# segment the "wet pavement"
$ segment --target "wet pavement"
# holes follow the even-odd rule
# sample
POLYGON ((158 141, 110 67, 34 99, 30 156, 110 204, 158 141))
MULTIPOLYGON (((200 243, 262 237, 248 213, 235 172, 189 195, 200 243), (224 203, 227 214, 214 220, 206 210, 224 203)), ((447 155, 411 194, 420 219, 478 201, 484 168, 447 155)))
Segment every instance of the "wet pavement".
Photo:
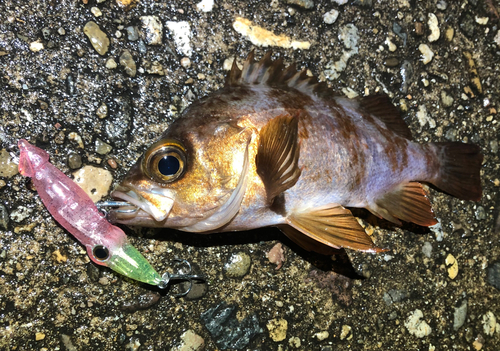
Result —
MULTIPOLYGON (((0 265, 0 350, 205 350, 226 349, 273 350, 444 350, 500 350, 500 187, 499 128, 500 64, 499 2, 495 0, 431 1, 398 0, 270 1, 186 1, 164 2, 149 0, 17 1, 5 0, 0 3, 0 265), (139 156, 192 101, 220 88, 234 56, 239 64, 253 48, 258 58, 271 48, 275 54, 328 82, 337 92, 350 96, 387 92, 419 142, 460 141, 479 144, 485 157, 482 170, 483 198, 479 203, 463 201, 431 189, 431 201, 440 224, 430 229, 408 225, 398 228, 357 211, 377 245, 391 250, 377 255, 345 250, 332 258, 305 252, 274 228, 241 233, 200 235, 142 228, 124 228, 132 243, 160 273, 172 271, 174 258, 188 259, 198 272, 208 276, 208 288, 199 285, 185 298, 175 298, 171 292, 136 283, 91 263, 80 244, 52 220, 28 180, 17 173, 10 155, 17 152, 16 141, 23 137, 48 151, 52 162, 68 175, 87 165, 107 170, 116 185, 139 156)), ((82 172, 82 182, 99 185, 103 173, 82 172)), ((98 194, 107 194, 109 187, 92 189, 98 194)))

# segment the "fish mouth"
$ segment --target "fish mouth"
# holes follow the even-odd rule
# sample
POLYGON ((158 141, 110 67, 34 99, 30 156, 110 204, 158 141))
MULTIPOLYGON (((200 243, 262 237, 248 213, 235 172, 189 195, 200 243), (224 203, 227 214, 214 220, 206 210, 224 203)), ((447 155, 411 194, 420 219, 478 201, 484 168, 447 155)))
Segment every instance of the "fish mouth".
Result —
POLYGON ((169 189, 157 188, 153 188, 147 191, 141 191, 126 185, 119 185, 111 194, 112 197, 116 199, 122 200, 128 203, 111 211, 113 218, 118 221, 127 220, 143 215, 142 211, 156 221, 161 222, 165 221, 170 213, 174 203, 174 195, 169 189))

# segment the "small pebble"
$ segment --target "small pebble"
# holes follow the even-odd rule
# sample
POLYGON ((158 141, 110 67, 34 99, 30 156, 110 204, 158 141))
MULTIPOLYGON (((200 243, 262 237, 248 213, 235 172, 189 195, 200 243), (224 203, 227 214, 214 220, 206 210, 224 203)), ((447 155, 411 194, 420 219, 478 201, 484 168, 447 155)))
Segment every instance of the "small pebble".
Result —
POLYGON ((64 28, 60 27, 58 30, 58 34, 61 35, 61 36, 66 34, 66 32, 64 28))
POLYGON ((475 213, 476 219, 479 220, 484 220, 486 217, 486 215, 484 207, 480 206, 477 206, 475 213))
POLYGON ((419 22, 415 22, 415 34, 419 36, 422 36, 424 33, 424 27, 423 23, 419 22))
POLYGON ((432 61, 434 54, 427 44, 420 44, 419 47, 419 51, 421 52, 422 56, 422 61, 424 64, 424 65, 429 63, 432 61))
POLYGON ((321 331, 323 332, 319 332, 314 335, 319 341, 321 341, 327 339, 329 336, 329 332, 327 331, 321 331))
POLYGON ((44 339, 45 339, 45 334, 40 332, 37 332, 35 335, 35 339, 36 341, 40 341, 44 339))
POLYGON ((446 1, 444 0, 439 0, 436 5, 436 6, 439 10, 444 11, 446 10, 448 5, 446 1))
POLYGON ((116 160, 112 158, 109 158, 107 161, 108 165, 113 169, 116 169, 118 166, 116 160))
POLYGON ((432 244, 430 242, 426 241, 425 241, 423 246, 422 248, 422 252, 427 258, 431 258, 432 252, 432 244))
POLYGON ((352 335, 351 333, 352 327, 348 325, 343 325, 341 330, 340 339, 342 340, 346 339, 348 340, 352 339, 352 335))
POLYGON ((487 269, 487 282, 498 290, 500 290, 500 261, 499 261, 492 263, 487 269))
POLYGON ((145 35, 144 40, 147 45, 162 45, 163 26, 160 20, 157 16, 141 16, 140 19, 142 23, 142 27, 145 35))
POLYGON ((186 330, 180 337, 181 341, 180 345, 175 347, 171 348, 171 351, 199 351, 203 350, 205 346, 205 342, 203 338, 197 334, 192 330, 186 330))
POLYGON ((139 34, 137 29, 138 28, 134 26, 130 26, 126 28, 127 33, 127 37, 129 41, 137 41, 139 38, 139 34))
POLYGON ((449 107, 452 106, 454 99, 450 95, 449 96, 445 90, 442 90, 441 93, 441 100, 443 104, 445 107, 449 107))
POLYGON ((17 163, 13 162, 12 158, 9 153, 5 149, 1 149, 3 150, 0 150, 0 177, 4 177, 8 178, 13 176, 17 174, 18 172, 18 168, 17 163))
POLYGON ((422 338, 429 335, 431 333, 432 329, 423 318, 423 312, 419 309, 414 310, 408 317, 404 324, 407 329, 409 333, 419 338, 422 338))
POLYGON ((276 265, 276 270, 279 270, 282 266, 282 265, 285 260, 283 246, 281 243, 277 243, 267 254, 267 259, 268 257, 269 262, 276 265))
POLYGON ((40 41, 31 42, 29 47, 32 52, 38 52, 44 49, 44 44, 40 41))
POLYGON ((72 132, 68 134, 68 139, 72 141, 76 142, 79 148, 83 149, 84 147, 83 141, 80 135, 79 136, 76 132, 72 132))
POLYGON ((285 2, 291 5, 296 5, 303 8, 308 9, 310 9, 314 7, 314 2, 311 0, 285 0, 285 2))
POLYGON ((80 155, 76 153, 70 153, 68 156, 67 163, 69 168, 73 169, 77 169, 81 167, 82 165, 82 160, 80 155))
POLYGON ((121 55, 119 60, 120 64, 124 67, 125 73, 131 77, 135 77, 137 72, 136 65, 135 61, 133 59, 132 55, 131 55, 129 50, 124 50, 121 55))
POLYGON ((497 323, 495 315, 490 311, 488 311, 482 318, 483 330, 486 335, 493 336, 497 328, 497 323))
POLYGON ((106 143, 100 139, 98 138, 96 138, 95 145, 95 152, 101 155, 105 155, 112 151, 112 146, 106 143))
POLYGON ((273 320, 269 320, 266 326, 269 332, 269 335, 273 341, 277 342, 282 341, 286 339, 287 330, 288 328, 288 324, 287 320, 283 319, 271 319, 273 320))
POLYGON ((428 37, 429 42, 434 42, 438 40, 440 36, 439 23, 436 15, 432 13, 429 13, 428 24, 430 31, 431 29, 431 33, 428 37))
POLYGON ((399 60, 397 59, 398 58, 392 57, 384 60, 384 65, 388 67, 395 67, 399 65, 399 60))
POLYGON ((2 228, 5 230, 7 230, 9 221, 9 215, 7 210, 5 206, 1 204, 0 205, 0 228, 2 228))
POLYGON ((156 304, 160 300, 161 296, 159 293, 148 292, 137 296, 131 301, 124 302, 124 304, 120 306, 120 310, 126 312, 131 313, 135 312, 139 310, 145 310, 156 304))
POLYGON ((289 345, 294 348, 300 348, 301 344, 300 338, 296 337, 291 337, 289 340, 289 345))
POLYGON ((328 12, 323 15, 323 19, 326 24, 334 24, 337 19, 339 15, 339 11, 335 10, 337 9, 332 9, 332 10, 328 12))
POLYGON ((104 103, 102 103, 96 111, 96 116, 97 114, 98 118, 102 119, 106 117, 107 117, 108 111, 107 105, 104 103))
POLYGON ((214 4, 214 0, 203 0, 196 5, 196 6, 198 10, 204 12, 208 12, 212 11, 214 4))
POLYGON ((106 68, 110 69, 114 69, 118 66, 117 65, 116 61, 112 58, 111 58, 106 61, 106 68))
POLYGON ((227 275, 232 278, 241 278, 247 274, 250 268, 251 262, 250 256, 246 253, 242 252, 240 252, 231 255, 227 262, 224 266, 224 269, 227 275))
POLYGON ((91 12, 95 17, 99 17, 103 15, 102 14, 101 10, 97 7, 92 7, 90 11, 91 11, 91 12))
POLYGON ((189 58, 187 57, 183 57, 180 62, 182 67, 186 68, 190 68, 191 66, 191 62, 189 58))
POLYGON ((466 320, 467 312, 467 300, 465 299, 461 302, 460 306, 456 307, 454 311, 454 319, 453 326, 454 330, 457 330, 463 326, 466 320))
POLYGON ((33 210, 25 206, 20 206, 10 213, 10 219, 17 223, 21 222, 30 216, 33 211, 33 210))
POLYGON ((74 180, 87 194, 91 199, 95 202, 99 201, 102 197, 107 195, 111 186, 112 180, 112 176, 110 172, 102 168, 87 165, 75 172, 73 172, 74 180))
POLYGON ((447 267, 448 274, 451 279, 455 279, 458 274, 459 269, 458 267, 458 263, 454 256, 452 254, 448 254, 445 260, 445 263, 448 268, 447 267))
POLYGON ((101 55, 105 55, 107 53, 110 43, 110 41, 106 34, 105 34, 95 22, 89 21, 83 28, 84 33, 86 34, 95 50, 101 55))

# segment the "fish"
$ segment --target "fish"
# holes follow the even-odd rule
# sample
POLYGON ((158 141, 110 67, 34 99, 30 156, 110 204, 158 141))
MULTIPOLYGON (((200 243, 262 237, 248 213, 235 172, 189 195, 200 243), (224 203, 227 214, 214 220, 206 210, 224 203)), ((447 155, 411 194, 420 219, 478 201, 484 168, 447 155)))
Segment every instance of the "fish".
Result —
POLYGON ((129 243, 123 230, 107 221, 105 217, 97 208, 89 196, 71 179, 49 162, 49 156, 47 152, 31 144, 22 138, 18 143, 20 151, 18 170, 23 176, 30 177, 44 205, 58 223, 75 237, 85 248, 90 259, 98 265, 107 267, 129 278, 152 285, 165 286, 163 279, 137 249, 129 243))
POLYGON ((429 184, 459 199, 480 201, 482 193, 480 171, 483 157, 479 145, 456 142, 433 142, 425 144, 415 142, 409 129, 387 95, 378 94, 350 99, 334 92, 326 83, 297 70, 295 63, 285 67, 283 58, 273 59, 270 51, 257 62, 253 51, 246 57, 241 70, 234 61, 226 79, 224 87, 191 104, 142 155, 111 195, 115 199, 128 202, 135 210, 126 211, 127 206, 110 211, 112 220, 126 225, 169 228, 196 233, 241 231, 264 227, 278 227, 292 240, 308 251, 329 254, 341 248, 377 253, 386 250, 377 246, 352 214, 351 208, 364 208, 379 217, 398 225, 408 221, 421 226, 431 226, 437 223, 427 192, 422 183, 429 184))

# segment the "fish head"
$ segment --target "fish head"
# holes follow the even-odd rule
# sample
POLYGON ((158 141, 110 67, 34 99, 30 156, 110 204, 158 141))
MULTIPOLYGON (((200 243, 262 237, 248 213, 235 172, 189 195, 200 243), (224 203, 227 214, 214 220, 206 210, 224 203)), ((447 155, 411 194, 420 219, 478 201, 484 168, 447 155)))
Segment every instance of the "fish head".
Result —
POLYGON ((151 145, 131 169, 126 177, 112 194, 114 198, 127 201, 139 210, 128 212, 123 208, 119 208, 111 213, 111 218, 120 223, 153 227, 166 227, 195 232, 203 232, 219 228, 231 220, 237 213, 245 192, 248 167, 249 146, 252 135, 251 129, 229 122, 206 123, 207 119, 201 119, 202 123, 194 126, 193 119, 189 118, 191 125, 181 121, 180 125, 173 124, 161 138, 151 145))

